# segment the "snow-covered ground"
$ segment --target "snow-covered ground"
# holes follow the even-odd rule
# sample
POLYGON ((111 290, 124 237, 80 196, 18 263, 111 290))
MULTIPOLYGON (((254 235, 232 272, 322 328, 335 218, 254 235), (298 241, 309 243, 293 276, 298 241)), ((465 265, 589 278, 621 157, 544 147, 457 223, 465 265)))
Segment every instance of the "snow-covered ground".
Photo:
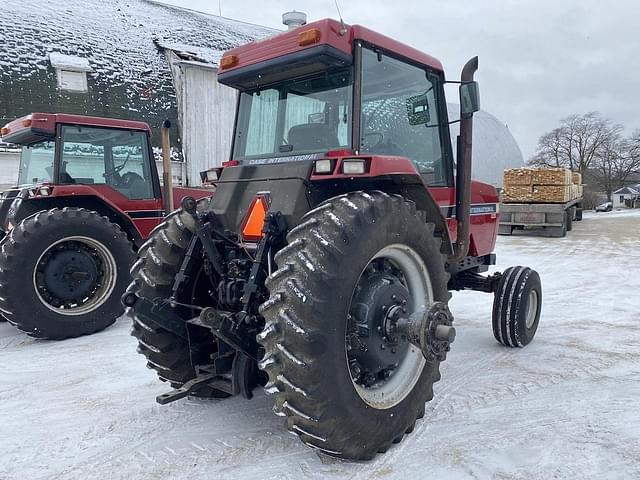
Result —
POLYGON ((153 398, 166 390, 135 352, 136 342, 129 334, 129 322, 124 317, 108 330, 92 336, 60 342, 35 341, 4 323, 0 324, 0 479, 78 478, 124 479, 207 478, 337 478, 528 479, 640 479, 640 211, 588 214, 565 239, 523 236, 499 237, 497 250, 499 269, 516 264, 528 265, 540 271, 544 292, 543 315, 536 340, 523 350, 509 350, 495 343, 490 326, 491 296, 473 292, 456 293, 451 305, 459 332, 424 418, 403 442, 369 463, 350 463, 320 456, 287 433, 280 419, 271 413, 272 399, 260 393, 251 402, 238 397, 222 401, 182 400, 163 407, 156 404, 153 398))

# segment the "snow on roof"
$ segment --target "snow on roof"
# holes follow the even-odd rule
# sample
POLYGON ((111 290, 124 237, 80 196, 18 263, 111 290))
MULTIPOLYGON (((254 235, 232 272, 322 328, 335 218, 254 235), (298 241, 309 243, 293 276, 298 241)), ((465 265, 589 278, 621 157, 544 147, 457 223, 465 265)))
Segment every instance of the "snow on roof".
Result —
POLYGON ((193 54, 191 60, 217 63, 221 52, 242 44, 277 33, 273 29, 146 0, 66 0, 62 2, 43 2, 37 0, 4 3, 0 23, 3 39, 0 43, 0 80, 36 77, 51 67, 49 59, 62 59, 72 65, 90 66, 93 70, 92 76, 110 86, 135 84, 142 89, 166 79, 167 63, 158 51, 158 46, 193 54))
POLYGON ((63 54, 56 52, 49 52, 49 59, 53 67, 68 70, 83 72, 88 72, 92 71, 88 59, 70 55, 63 54))
POLYGON ((640 195, 640 185, 631 187, 630 186, 621 188, 612 193, 614 194, 625 195, 640 195))
POLYGON ((153 39, 156 46, 160 48, 173 51, 179 58, 187 62, 195 62, 217 67, 222 56, 225 50, 201 47, 179 43, 173 43, 158 39, 153 39))

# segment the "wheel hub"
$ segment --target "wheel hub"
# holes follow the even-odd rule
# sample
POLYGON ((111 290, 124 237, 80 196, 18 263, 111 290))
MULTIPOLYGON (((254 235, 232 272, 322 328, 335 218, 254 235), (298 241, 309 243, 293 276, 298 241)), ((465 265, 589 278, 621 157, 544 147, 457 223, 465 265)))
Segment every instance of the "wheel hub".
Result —
POLYGON ((350 317, 351 332, 347 346, 351 372, 355 381, 366 387, 390 376, 406 354, 409 347, 408 339, 399 335, 390 334, 393 330, 392 326, 402 317, 412 311, 413 303, 409 291, 395 275, 385 272, 375 272, 362 278, 354 297, 350 317))
POLYGON ((58 244, 50 250, 41 258, 36 267, 36 273, 39 280, 36 285, 39 293, 49 304, 55 307, 80 304, 91 298, 100 286, 103 274, 102 263, 95 250, 81 242, 69 241, 58 244))

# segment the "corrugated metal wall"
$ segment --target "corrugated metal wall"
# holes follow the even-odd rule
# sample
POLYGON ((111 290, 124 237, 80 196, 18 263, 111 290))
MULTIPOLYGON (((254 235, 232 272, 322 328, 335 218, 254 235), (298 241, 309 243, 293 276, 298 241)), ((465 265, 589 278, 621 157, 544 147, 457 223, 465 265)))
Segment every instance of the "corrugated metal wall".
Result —
POLYGON ((0 152, 0 190, 10 187, 15 185, 18 179, 18 173, 20 157, 20 153, 0 152))
POLYGON ((182 123, 183 150, 187 164, 186 168, 189 185, 197 185, 201 183, 199 173, 209 168, 221 166, 222 162, 229 159, 236 103, 236 90, 219 84, 217 80, 217 69, 182 62, 180 66, 182 71, 179 96, 181 103, 180 111, 182 123))

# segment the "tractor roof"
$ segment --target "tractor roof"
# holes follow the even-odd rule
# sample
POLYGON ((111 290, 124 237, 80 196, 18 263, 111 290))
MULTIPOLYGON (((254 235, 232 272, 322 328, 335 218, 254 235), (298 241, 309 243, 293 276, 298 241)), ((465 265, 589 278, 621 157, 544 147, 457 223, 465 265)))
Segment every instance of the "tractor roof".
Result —
POLYGON ((408 59, 414 63, 441 71, 443 67, 440 61, 433 57, 416 49, 359 25, 347 25, 332 19, 324 19, 289 30, 277 35, 243 45, 227 51, 221 59, 219 79, 221 83, 241 88, 248 87, 243 77, 249 73, 269 71, 273 60, 286 60, 278 70, 283 74, 283 66, 287 63, 312 63, 314 57, 331 56, 335 59, 341 57, 344 65, 351 64, 353 44, 356 39, 376 46, 391 53, 408 59))
POLYGON ((149 125, 143 122, 127 120, 57 113, 32 113, 32 114, 19 118, 9 123, 2 128, 1 134, 3 141, 10 143, 23 144, 28 144, 42 139, 42 137, 54 136, 56 132, 56 124, 63 124, 81 125, 85 126, 108 128, 145 131, 151 133, 149 125))

